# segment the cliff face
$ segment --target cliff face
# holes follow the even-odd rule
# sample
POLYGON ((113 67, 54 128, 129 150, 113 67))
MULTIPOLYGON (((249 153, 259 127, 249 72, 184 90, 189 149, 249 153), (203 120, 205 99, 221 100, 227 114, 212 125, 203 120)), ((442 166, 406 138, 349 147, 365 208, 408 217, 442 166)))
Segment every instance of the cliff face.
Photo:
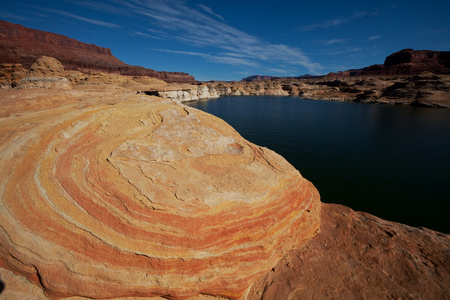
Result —
POLYGON ((212 98, 223 96, 267 95, 286 96, 296 96, 309 99, 333 101, 349 101, 390 104, 399 104, 434 107, 443 107, 450 108, 450 75, 437 75, 430 73, 422 73, 414 76, 405 76, 375 77, 367 76, 332 78, 304 79, 285 78, 247 82, 210 82, 201 84, 179 85, 171 85, 159 90, 149 90, 144 92, 151 95, 156 95, 178 101, 187 101, 212 98))
POLYGON ((385 61, 383 65, 374 65, 360 69, 357 69, 342 71, 335 73, 330 73, 325 77, 337 77, 387 75, 415 75, 424 72, 429 72, 437 74, 450 74, 450 51, 415 50, 411 49, 405 49, 394 53, 386 57, 385 61))
POLYGON ((9 63, 22 64, 23 67, 28 69, 39 57, 45 55, 57 58, 67 70, 77 70, 85 73, 94 72, 102 72, 136 76, 148 76, 164 80, 167 82, 192 82, 196 80, 189 74, 178 72, 161 72, 137 66, 132 66, 125 63, 113 56, 110 49, 97 46, 92 44, 88 44, 72 39, 62 35, 32 29, 19 25, 0 20, 0 63, 9 63))

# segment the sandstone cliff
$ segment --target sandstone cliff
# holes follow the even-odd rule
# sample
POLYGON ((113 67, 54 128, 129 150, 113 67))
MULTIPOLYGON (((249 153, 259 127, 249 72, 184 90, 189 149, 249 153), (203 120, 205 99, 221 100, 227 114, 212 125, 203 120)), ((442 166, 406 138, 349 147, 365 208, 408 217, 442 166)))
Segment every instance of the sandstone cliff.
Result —
POLYGON ((356 69, 327 74, 327 77, 336 77, 388 75, 415 75, 424 72, 429 72, 437 74, 450 74, 450 51, 415 50, 411 49, 405 49, 394 53, 386 57, 385 61, 383 65, 374 65, 360 69, 356 69))
POLYGON ((234 95, 238 96, 253 95, 295 96, 314 100, 337 101, 350 101, 371 103, 394 104, 450 108, 450 75, 437 75, 430 73, 423 73, 413 76, 399 76, 381 77, 361 76, 338 78, 301 79, 291 78, 285 78, 247 82, 209 82, 200 84, 178 85, 168 85, 163 89, 142 91, 148 94, 155 95, 180 101, 188 101, 234 95))
POLYGON ((0 64, 0 88, 64 87, 107 86, 126 89, 130 91, 167 98, 179 102, 213 98, 231 95, 265 95, 296 96, 309 99, 335 101, 352 101, 372 103, 402 104, 435 107, 450 107, 450 75, 437 75, 425 72, 414 76, 378 76, 374 77, 362 76, 335 78, 318 78, 308 79, 288 78, 270 79, 248 82, 213 82, 189 84, 174 83, 170 84, 158 79, 146 76, 127 76, 108 73, 92 72, 88 74, 84 74, 78 71, 66 71, 56 58, 43 56, 34 63, 27 73, 21 65, 9 64, 0 64))
POLYGON ((84 73, 97 72, 112 73, 133 76, 147 76, 161 79, 167 82, 194 82, 195 80, 191 75, 179 72, 169 72, 157 71, 137 66, 132 66, 125 63, 113 56, 110 49, 101 47, 91 44, 87 44, 62 35, 32 29, 19 25, 0 20, 0 63, 20 64, 27 69, 41 56, 51 56, 57 58, 67 70, 77 70, 84 73))

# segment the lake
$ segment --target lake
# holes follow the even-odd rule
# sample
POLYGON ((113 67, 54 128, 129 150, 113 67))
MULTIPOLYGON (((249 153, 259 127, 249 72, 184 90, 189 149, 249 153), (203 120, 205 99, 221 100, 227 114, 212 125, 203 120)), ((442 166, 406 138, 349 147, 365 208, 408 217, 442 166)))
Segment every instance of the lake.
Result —
POLYGON ((449 210, 450 190, 450 109, 438 109, 418 107, 308 100, 295 97, 265 96, 229 96, 210 100, 191 102, 186 104, 220 117, 231 125, 246 139, 258 145, 268 147, 284 157, 318 188, 323 202, 344 204, 355 210, 368 212, 381 218, 414 226, 421 226, 450 234, 449 210))

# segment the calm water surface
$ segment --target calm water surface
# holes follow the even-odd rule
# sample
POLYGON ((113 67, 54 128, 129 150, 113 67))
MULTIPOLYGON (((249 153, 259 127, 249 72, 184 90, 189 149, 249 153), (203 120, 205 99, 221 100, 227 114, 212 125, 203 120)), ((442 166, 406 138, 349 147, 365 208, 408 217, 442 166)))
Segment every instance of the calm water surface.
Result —
POLYGON ((368 212, 385 219, 450 233, 450 109, 439 109, 340 102, 332 102, 308 100, 292 97, 262 96, 231 96, 211 100, 192 102, 187 104, 222 118, 235 128, 243 137, 256 144, 270 148, 284 157, 318 188, 323 202, 344 204, 355 210, 368 212))

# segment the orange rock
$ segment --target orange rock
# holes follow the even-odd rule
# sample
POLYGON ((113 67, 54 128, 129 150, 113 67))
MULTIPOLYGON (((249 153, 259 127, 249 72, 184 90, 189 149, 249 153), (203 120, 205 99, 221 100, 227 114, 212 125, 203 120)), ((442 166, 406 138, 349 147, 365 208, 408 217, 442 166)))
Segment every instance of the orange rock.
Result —
POLYGON ((70 84, 65 75, 65 71, 63 65, 56 58, 47 56, 41 56, 30 68, 25 77, 21 81, 18 88, 71 88, 70 84))
POLYGON ((206 113, 158 98, 132 94, 83 92, 78 90, 21 90, 4 92, 0 98, 2 110, 0 122, 0 246, 0 266, 22 275, 43 287, 47 295, 53 298, 72 296, 99 298, 158 296, 181 298, 203 294, 237 298, 257 279, 275 265, 287 251, 305 244, 319 229, 320 200, 317 190, 280 156, 268 149, 251 144, 223 121, 206 113), (16 106, 18 99, 22 99, 21 106, 16 106))

